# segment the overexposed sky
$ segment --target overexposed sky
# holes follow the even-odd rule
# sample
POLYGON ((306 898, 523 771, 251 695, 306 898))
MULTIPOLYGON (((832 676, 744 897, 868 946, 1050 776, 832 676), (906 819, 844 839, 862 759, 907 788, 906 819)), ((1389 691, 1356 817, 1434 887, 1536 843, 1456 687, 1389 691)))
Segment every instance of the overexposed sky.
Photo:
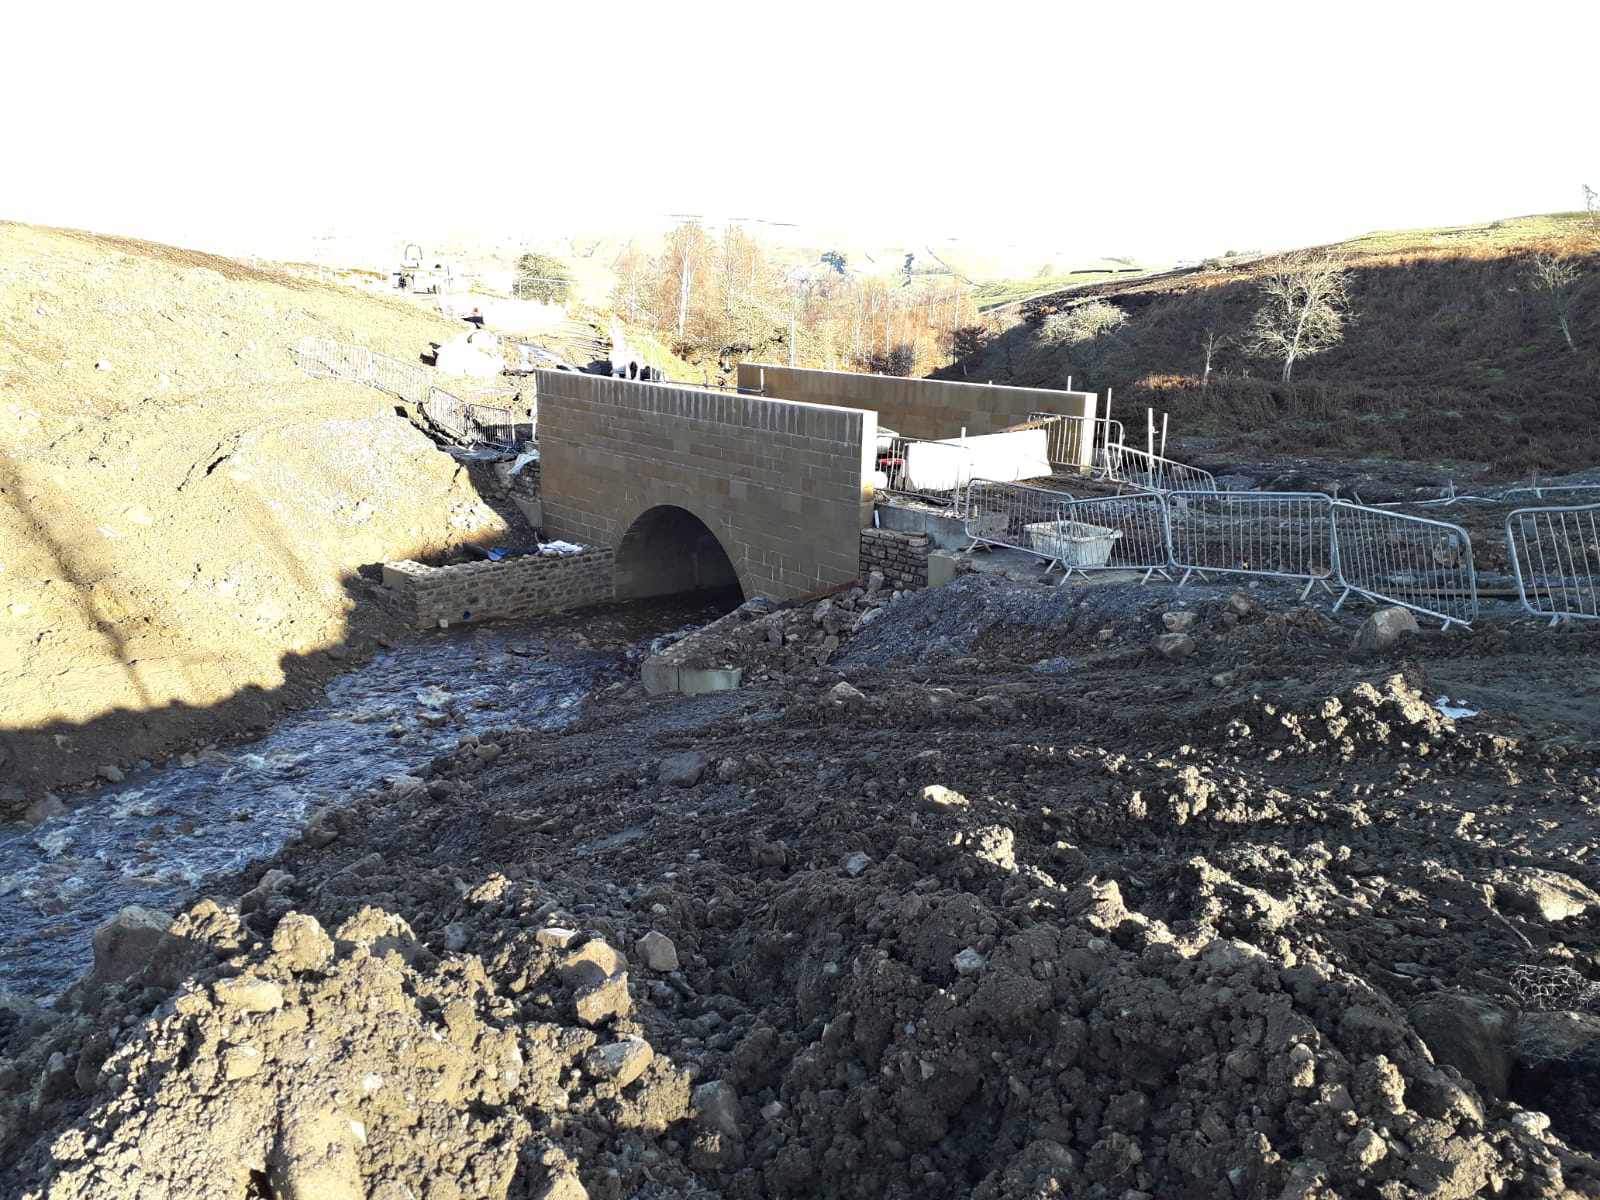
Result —
POLYGON ((758 217, 903 242, 944 238, 1164 259, 1329 240, 1372 229, 1457 223, 1580 206, 1583 182, 1600 188, 1600 103, 1594 61, 1600 46, 1600 0, 1525 0, 1513 5, 1413 2, 1005 3, 766 3, 378 4, 341 2, 91 4, 13 5, 5 18, 0 217, 141 234, 192 245, 271 252, 327 231, 469 229, 520 237, 624 229, 674 213, 758 217))

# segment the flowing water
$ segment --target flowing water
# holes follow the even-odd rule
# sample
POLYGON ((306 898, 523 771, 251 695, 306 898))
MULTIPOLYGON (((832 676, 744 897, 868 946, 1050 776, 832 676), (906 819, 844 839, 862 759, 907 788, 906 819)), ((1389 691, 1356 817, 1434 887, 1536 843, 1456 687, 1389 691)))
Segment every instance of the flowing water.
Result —
POLYGON ((36 827, 0 823, 0 990, 44 1000, 70 986, 90 964, 95 927, 129 904, 176 912, 211 878, 275 853, 315 810, 342 802, 386 777, 418 769, 469 733, 511 727, 555 730, 573 721, 598 681, 637 676, 632 669, 661 631, 704 622, 730 607, 722 598, 686 597, 514 625, 487 626, 419 637, 330 682, 322 704, 287 715, 258 740, 209 750, 129 774, 123 782, 89 793, 66 814, 36 827))

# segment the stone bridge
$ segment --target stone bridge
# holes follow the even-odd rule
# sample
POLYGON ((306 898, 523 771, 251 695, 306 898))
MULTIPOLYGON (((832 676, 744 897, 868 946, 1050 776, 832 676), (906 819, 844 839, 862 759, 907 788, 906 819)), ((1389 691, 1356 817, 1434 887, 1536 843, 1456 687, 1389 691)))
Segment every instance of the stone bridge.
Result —
POLYGON ((557 371, 538 371, 537 380, 543 519, 547 537, 615 549, 615 596, 624 600, 737 583, 746 597, 762 594, 785 600, 817 592, 859 577, 860 533, 872 524, 872 482, 877 435, 875 412, 557 371))

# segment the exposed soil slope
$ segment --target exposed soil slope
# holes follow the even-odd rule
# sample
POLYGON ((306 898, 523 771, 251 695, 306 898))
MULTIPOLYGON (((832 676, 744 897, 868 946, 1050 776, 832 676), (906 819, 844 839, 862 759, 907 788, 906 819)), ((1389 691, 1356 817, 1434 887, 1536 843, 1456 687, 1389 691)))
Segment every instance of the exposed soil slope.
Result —
POLYGON ((1600 392, 1600 222, 1574 216, 1515 220, 1469 229, 1375 235, 1330 248, 1351 266, 1351 320, 1341 345, 1297 364, 1292 385, 1278 384, 1278 365, 1244 355, 1239 342, 1261 300, 1257 281, 1272 259, 1229 262, 1122 284, 1091 285, 1036 299, 1025 306, 1023 320, 996 336, 984 350, 940 375, 1039 386, 1060 386, 1070 374, 1076 386, 1114 390, 1113 414, 1128 421, 1130 440, 1144 445, 1144 406, 1171 413, 1174 437, 1217 439, 1226 453, 1267 456, 1321 452, 1476 465, 1501 478, 1579 469, 1595 463, 1593 439, 1585 436, 1600 392), (1573 299, 1572 330, 1578 352, 1567 350, 1547 299, 1529 286, 1527 261, 1537 251, 1569 258, 1582 271, 1573 299), (1049 317, 1095 300, 1111 303, 1128 316, 1124 325, 1079 344, 1052 342, 1049 317), (1202 340, 1209 329, 1223 339, 1208 386, 1202 389, 1202 340))
POLYGON ((479 730, 427 772, 317 823, 271 869, 226 882, 178 922, 126 984, 79 989, 56 1015, 19 1010, 0 1031, 0 1160, 13 1163, 5 1195, 118 1199, 138 1194, 421 1197, 854 1196, 1449 1200, 1600 1195, 1592 1089, 1600 1023, 1589 1011, 1599 915, 1594 721, 1577 728, 1536 702, 1579 681, 1595 635, 1525 628, 1410 639, 1376 659, 1353 662, 1346 647, 1355 616, 1189 591, 1193 654, 1168 661, 1149 649, 1177 597, 1164 588, 1042 589, 971 576, 904 599, 852 639, 840 666, 714 697, 605 703, 563 735, 479 730), (1459 667, 1518 706, 1455 722, 1429 701, 1459 667))
POLYGON ((344 642, 360 566, 495 533, 504 528, 449 458, 399 416, 381 394, 346 384, 304 378, 289 349, 305 333, 329 335, 413 360, 456 327, 409 306, 191 251, 117 238, 0 224, 0 811, 54 783, 91 777, 99 767, 156 753, 175 741, 261 719, 286 685, 327 667, 304 657, 344 642))

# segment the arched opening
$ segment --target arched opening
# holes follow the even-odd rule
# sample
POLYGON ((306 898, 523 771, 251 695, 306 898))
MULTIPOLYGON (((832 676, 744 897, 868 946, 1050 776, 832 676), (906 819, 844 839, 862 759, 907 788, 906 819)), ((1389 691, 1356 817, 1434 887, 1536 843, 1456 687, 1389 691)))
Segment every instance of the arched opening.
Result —
POLYGON ((742 588, 732 563, 716 535, 692 512, 670 504, 649 509, 634 521, 617 546, 615 558, 615 593, 617 600, 630 600, 688 592, 725 592, 742 600, 742 588))

